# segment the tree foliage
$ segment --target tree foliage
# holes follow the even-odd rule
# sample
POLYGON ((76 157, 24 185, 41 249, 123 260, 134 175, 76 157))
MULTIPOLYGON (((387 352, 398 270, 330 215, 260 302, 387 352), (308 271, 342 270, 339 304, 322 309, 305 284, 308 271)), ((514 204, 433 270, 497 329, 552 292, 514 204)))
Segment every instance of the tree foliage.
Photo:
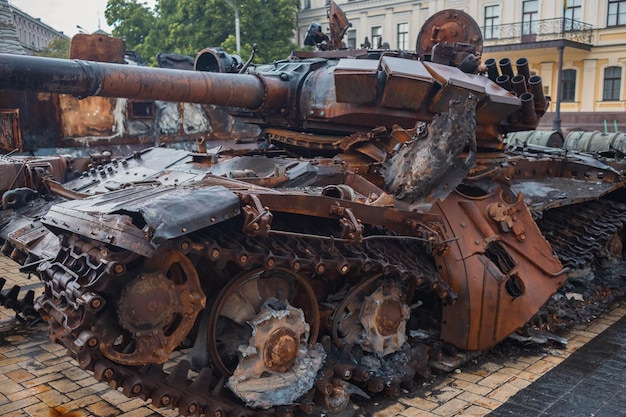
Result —
POLYGON ((67 59, 70 55, 70 40, 66 38, 55 38, 49 45, 42 49, 36 54, 39 56, 57 58, 63 58, 67 59))
MULTIPOLYGON (((173 52, 194 56, 199 51, 207 47, 222 46, 228 53, 236 53, 235 26, 235 13, 225 0, 157 0, 154 10, 138 0, 108 0, 105 16, 109 25, 113 26, 113 35, 123 38, 127 45, 127 49, 136 51, 154 65, 156 54, 162 52, 173 52)), ((287 57, 290 51, 296 47, 293 42, 296 26, 296 14, 299 0, 230 0, 236 3, 240 18, 241 56, 245 61, 252 50, 252 45, 256 43, 258 47, 257 62, 269 62, 287 57)))
POLYGON ((139 53, 142 57, 146 58, 154 55, 153 51, 148 41, 150 32, 154 29, 157 19, 146 3, 140 3, 135 0, 112 0, 107 3, 105 11, 105 17, 108 24, 114 27, 112 34, 125 40, 127 49, 133 50, 139 53))

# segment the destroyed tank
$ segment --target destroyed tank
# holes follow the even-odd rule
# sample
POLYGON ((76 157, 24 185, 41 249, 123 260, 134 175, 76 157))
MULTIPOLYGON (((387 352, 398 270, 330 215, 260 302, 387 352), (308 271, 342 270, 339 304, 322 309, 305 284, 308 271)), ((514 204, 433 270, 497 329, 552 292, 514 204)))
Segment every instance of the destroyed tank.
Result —
POLYGON ((22 271, 37 274, 46 287, 33 306, 49 324, 50 339, 64 346, 80 367, 127 395, 151 400, 153 406, 177 408, 182 415, 233 416, 292 416, 298 413, 342 412, 354 396, 368 398, 381 392, 396 397, 436 369, 451 370, 535 320, 542 307, 572 276, 621 261, 624 211, 624 176, 618 171, 586 155, 552 149, 503 151, 503 133, 534 129, 548 105, 538 76, 530 74, 528 61, 518 58, 516 75, 509 60, 479 65, 483 39, 476 23, 462 11, 448 10, 432 16, 420 32, 415 53, 377 49, 343 50, 341 40, 349 25, 340 9, 330 1, 330 38, 312 26, 306 39, 320 50, 294 53, 289 59, 255 67, 214 48, 199 53, 194 72, 0 54, 0 88, 89 96, 93 95, 217 104, 262 129, 258 149, 214 149, 200 140, 196 153, 156 146, 126 157, 101 156, 88 167, 77 167, 59 157, 55 163, 10 155, 2 157, 14 178, 3 187, 2 253, 22 264, 22 271))

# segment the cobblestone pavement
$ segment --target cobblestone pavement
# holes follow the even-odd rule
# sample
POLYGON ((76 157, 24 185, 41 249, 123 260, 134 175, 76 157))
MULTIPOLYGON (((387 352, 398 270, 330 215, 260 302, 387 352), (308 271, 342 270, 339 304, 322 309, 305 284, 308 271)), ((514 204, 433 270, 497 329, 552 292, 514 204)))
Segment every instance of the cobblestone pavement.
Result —
POLYGON ((512 396, 506 403, 491 413, 488 417, 522 416, 529 417, 559 417, 582 416, 605 417, 626 417, 626 339, 626 317, 622 317, 619 321, 568 357, 563 363, 551 370, 536 382, 512 396))
MULTIPOLYGON (((73 359, 69 358, 61 346, 48 342, 45 324, 41 323, 29 326, 20 323, 11 311, 0 307, 0 416, 73 417, 93 416, 150 417, 178 415, 171 410, 155 409, 141 399, 130 399, 103 383, 97 383, 89 373, 79 368, 73 359)), ((626 315, 626 307, 618 304, 609 312, 590 324, 576 326, 567 334, 568 346, 564 349, 519 350, 515 357, 488 355, 448 375, 437 376, 406 397, 394 400, 382 399, 355 406, 355 415, 378 417, 396 416, 401 417, 436 416, 484 416, 497 408, 518 392, 531 384, 585 344, 626 315)), ((5 258, 0 258, 0 277, 6 277, 10 283, 22 285, 24 289, 42 289, 37 279, 28 279, 17 271, 16 265, 5 258)))

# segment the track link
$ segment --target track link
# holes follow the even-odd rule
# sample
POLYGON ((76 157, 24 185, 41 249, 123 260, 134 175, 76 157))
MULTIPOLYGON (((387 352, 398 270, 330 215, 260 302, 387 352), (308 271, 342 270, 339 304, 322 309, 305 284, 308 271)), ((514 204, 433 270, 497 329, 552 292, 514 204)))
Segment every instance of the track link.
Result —
POLYGON ((600 199, 579 204, 548 210, 537 223, 563 264, 570 269, 568 282, 562 287, 558 294, 551 298, 519 332, 523 334, 532 334, 535 328, 551 332, 567 328, 576 323, 588 322, 606 310, 614 300, 622 298, 625 293, 623 273, 624 263, 623 253, 624 225, 626 221, 626 205, 606 199, 600 199), (568 298, 567 292, 576 293, 582 298, 568 298))
MULTIPOLYGON (((415 343, 410 350, 407 368, 402 378, 389 377, 361 366, 352 359, 328 358, 323 374, 312 391, 298 404, 262 410, 252 410, 226 395, 223 388, 226 378, 209 366, 191 373, 188 360, 174 360, 178 353, 174 351, 166 365, 123 366, 107 359, 99 348, 107 336, 92 329, 103 329, 97 325, 100 317, 112 314, 113 303, 130 271, 141 268, 142 258, 130 252, 115 252, 101 244, 74 235, 62 237, 62 248, 54 260, 42 262, 38 271, 45 285, 45 293, 36 301, 36 308, 50 324, 50 337, 52 341, 62 344, 83 369, 93 371, 95 378, 123 391, 126 396, 151 400, 155 406, 177 408, 182 415, 231 416, 292 416, 297 408, 307 413, 313 412, 321 392, 323 399, 332 398, 336 390, 342 388, 336 376, 370 393, 385 391, 391 395, 399 393, 401 384, 409 385, 417 375, 429 376, 428 361, 440 358, 441 351, 433 352, 427 345, 415 343)), ((457 296, 438 275, 421 242, 409 238, 403 239, 383 234, 371 234, 358 246, 344 240, 306 234, 281 234, 252 238, 241 233, 241 225, 231 222, 186 236, 169 244, 170 248, 184 252, 188 257, 210 264, 214 270, 244 270, 256 267, 289 269, 303 276, 322 276, 337 281, 337 288, 349 280, 359 280, 359 274, 368 276, 377 273, 399 277, 403 281, 412 280, 419 288, 432 293, 450 303, 457 296)), ((320 339, 327 351, 332 350, 329 335, 320 339)))
POLYGON ((11 309, 16 313, 16 317, 21 321, 26 322, 34 322, 38 320, 39 316, 36 312, 33 306, 34 302, 35 294, 34 290, 27 290, 25 295, 21 298, 18 297, 22 289, 19 285, 14 285, 9 289, 5 291, 2 291, 7 281, 5 278, 0 278, 0 305, 6 308, 11 309))
POLYGON ((613 238, 621 238, 620 234, 626 221, 626 205, 608 200, 602 199, 564 207, 552 209, 544 213, 543 217, 537 222, 544 235, 565 267, 569 267, 574 272, 578 270, 584 270, 595 262, 617 258, 621 258, 622 246, 613 238))

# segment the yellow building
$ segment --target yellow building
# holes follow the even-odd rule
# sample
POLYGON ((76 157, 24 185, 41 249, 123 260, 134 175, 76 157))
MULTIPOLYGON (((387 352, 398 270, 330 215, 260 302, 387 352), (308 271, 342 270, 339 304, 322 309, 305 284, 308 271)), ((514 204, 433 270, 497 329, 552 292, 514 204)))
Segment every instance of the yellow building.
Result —
MULTIPOLYGON (((463 10, 472 16, 482 28, 484 39, 483 59, 509 57, 514 63, 517 58, 526 57, 531 64, 531 72, 542 76, 544 89, 552 99, 549 111, 542 119, 540 128, 560 128, 566 133, 571 130, 603 130, 606 123, 611 132, 616 125, 620 131, 626 130, 626 0, 518 0, 505 2, 490 0, 432 0, 428 1, 386 0, 335 0, 342 8, 352 24, 346 39, 348 47, 357 49, 368 42, 374 48, 385 42, 393 49, 414 50, 417 37, 422 24, 435 12, 450 8, 463 10)), ((310 22, 320 22, 326 30, 328 0, 301 0, 301 9, 298 16, 298 37, 301 45, 310 22)))

